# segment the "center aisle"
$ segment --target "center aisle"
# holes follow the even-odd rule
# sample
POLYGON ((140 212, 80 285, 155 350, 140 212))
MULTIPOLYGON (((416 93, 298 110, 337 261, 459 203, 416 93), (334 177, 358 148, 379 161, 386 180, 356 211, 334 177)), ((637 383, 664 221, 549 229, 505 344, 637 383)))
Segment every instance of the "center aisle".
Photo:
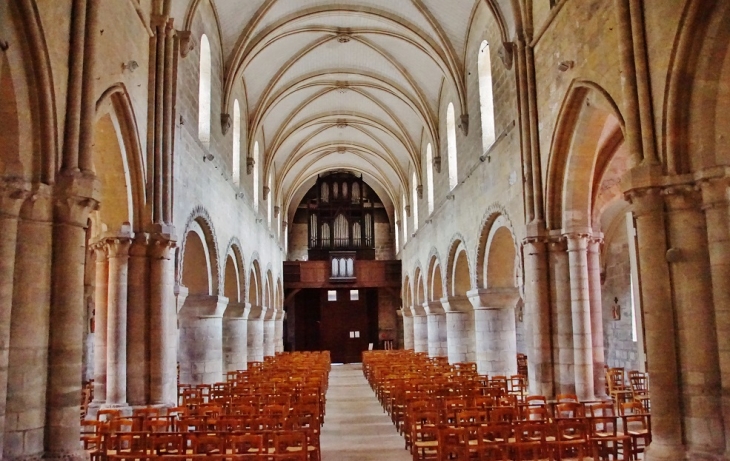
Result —
POLYGON ((404 449, 404 439, 398 434, 389 417, 383 410, 364 377, 361 364, 333 365, 330 372, 326 403, 325 423, 322 429, 320 442, 321 446, 322 461, 408 461, 412 459, 408 451, 404 449))

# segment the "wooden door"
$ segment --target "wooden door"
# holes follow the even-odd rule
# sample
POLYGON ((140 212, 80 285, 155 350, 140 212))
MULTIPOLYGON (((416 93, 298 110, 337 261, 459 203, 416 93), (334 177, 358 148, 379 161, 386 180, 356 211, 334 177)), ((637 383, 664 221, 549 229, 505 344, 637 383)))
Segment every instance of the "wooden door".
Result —
POLYGON ((362 358, 362 351, 368 349, 369 331, 368 312, 362 290, 338 289, 340 290, 322 290, 323 298, 320 305, 320 334, 322 350, 330 350, 331 359, 333 363, 345 363, 360 362, 362 358))

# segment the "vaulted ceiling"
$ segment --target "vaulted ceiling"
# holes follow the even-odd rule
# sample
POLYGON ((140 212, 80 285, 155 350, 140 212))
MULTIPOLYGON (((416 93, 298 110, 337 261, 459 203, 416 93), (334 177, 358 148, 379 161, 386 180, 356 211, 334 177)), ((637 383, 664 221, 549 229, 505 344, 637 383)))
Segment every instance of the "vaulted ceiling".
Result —
POLYGON ((438 147, 441 94, 446 90, 453 94, 457 117, 466 101, 464 59, 470 24, 478 7, 488 7, 496 17, 505 41, 514 34, 513 9, 518 0, 196 0, 188 2, 173 0, 173 16, 185 17, 188 25, 200 4, 210 1, 217 16, 224 60, 224 107, 232 104, 230 94, 240 81, 245 89, 249 151, 256 140, 263 144, 263 177, 275 171, 274 193, 291 212, 319 173, 336 169, 345 169, 360 173, 386 204, 391 204, 409 184, 409 171, 421 171, 422 151, 427 142, 438 147))

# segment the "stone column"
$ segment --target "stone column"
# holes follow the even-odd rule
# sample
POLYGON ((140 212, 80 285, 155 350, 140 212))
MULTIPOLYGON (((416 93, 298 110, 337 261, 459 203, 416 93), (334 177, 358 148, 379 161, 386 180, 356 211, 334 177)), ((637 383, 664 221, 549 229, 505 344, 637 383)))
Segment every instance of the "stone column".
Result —
POLYGON ((229 372, 247 369, 247 351, 248 329, 248 320, 249 310, 244 303, 229 303, 225 311, 223 318, 223 347, 224 371, 229 372))
POLYGON ((492 288, 468 291, 467 295, 474 309, 476 362, 479 374, 511 376, 517 374, 517 345, 515 315, 515 308, 520 296, 517 288, 492 288))
POLYGON ((222 341, 223 325, 223 314, 228 303, 228 299, 220 296, 200 295, 189 295, 179 314, 180 326, 180 349, 179 353, 180 373, 180 382, 186 384, 212 384, 223 380, 223 345, 222 341))
POLYGON ((276 313, 274 307, 263 307, 264 312, 263 327, 264 349, 264 357, 269 357, 275 355, 276 338, 275 337, 276 332, 275 329, 275 319, 276 313))
POLYGON ((402 312, 403 326, 404 350, 414 350, 414 337, 413 320, 412 313, 410 308, 403 307, 401 311, 402 312))
POLYGON ((127 399, 129 404, 133 406, 143 406, 148 403, 149 387, 149 342, 148 338, 149 324, 149 261, 148 257, 149 235, 138 233, 131 245, 129 252, 127 327, 128 336, 127 345, 127 399))
POLYGON ((84 269, 86 252, 85 229, 90 211, 99 205, 93 197, 98 196, 99 182, 87 173, 69 172, 60 175, 56 184, 54 215, 52 271, 52 289, 48 357, 48 372, 45 446, 47 459, 86 459, 87 455, 79 446, 80 423, 79 418, 79 397, 81 390, 82 356, 84 324, 84 269))
POLYGON ((20 208, 24 200, 29 194, 30 185, 22 181, 2 179, 0 183, 0 454, 3 453, 8 375, 8 361, 15 264, 18 223, 20 208))
POLYGON ((424 353, 428 352, 428 323, 425 310, 423 306, 414 305, 410 308, 413 314, 413 332, 414 352, 419 353, 424 353))
POLYGON ((722 387, 722 409, 726 449, 725 453, 726 458, 730 459, 730 282, 730 219, 730 178, 716 178, 701 182, 703 205, 706 221, 710 266, 715 314, 717 325, 717 335, 722 387))
POLYGON ((262 306, 247 304, 246 305, 249 310, 248 323, 247 352, 247 358, 248 362, 263 362, 264 358, 264 323, 263 314, 264 314, 262 306))
POLYGON ((446 320, 446 314, 440 301, 434 301, 423 304, 427 314, 428 348, 429 357, 447 357, 448 352, 447 345, 446 320))
POLYGON ((565 234, 567 242, 570 273, 571 307, 573 332, 574 364, 576 392, 580 400, 591 400, 595 399, 592 347, 593 343, 591 332, 591 311, 588 275, 588 234, 565 234))
POLYGON ((152 235, 148 252, 150 265, 149 272, 150 301, 149 322, 149 394, 149 403, 153 405, 168 406, 175 406, 177 402, 177 314, 174 290, 174 253, 175 241, 172 235, 158 235, 152 235))
POLYGON ((447 329, 447 353, 450 364, 469 361, 469 344, 473 336, 473 331, 470 331, 469 324, 469 313, 472 309, 469 299, 465 296, 441 298, 441 302, 446 313, 447 329))
POLYGON ((605 360, 604 345, 603 322, 603 315, 600 268, 600 248, 604 237, 595 235, 588 240, 587 255, 589 290, 592 345, 594 385, 594 390, 597 398, 602 399, 606 397, 605 388, 605 374, 604 370, 605 360))
POLYGON ((528 366, 529 386, 532 393, 545 396, 549 398, 554 396, 552 346, 552 335, 550 309, 550 297, 549 293, 547 248, 544 239, 530 238, 523 241, 523 256, 525 268, 525 311, 524 316, 525 322, 526 340, 528 351, 528 366))
POLYGON ((95 258, 95 289, 94 298, 95 320, 94 345, 94 397, 90 407, 94 411, 106 403, 107 381, 107 326, 108 284, 109 278, 107 248, 103 243, 99 242, 93 246, 95 258))
POLYGON ((574 352, 573 321, 571 297, 570 270, 567 249, 567 243, 562 237, 553 237, 548 243, 549 259, 550 300, 551 326, 553 334, 554 380, 554 390, 556 394, 565 393, 576 393, 576 387, 574 365, 575 356, 574 352))
POLYGON ((37 186, 28 199, 23 203, 17 227, 17 235, 23 236, 16 241, 14 275, 9 278, 13 282, 12 293, 12 313, 10 318, 7 387, 7 399, 3 396, 2 405, 7 404, 5 416, 4 445, 0 459, 39 459, 44 452, 44 434, 46 423, 46 401, 48 361, 49 309, 51 297, 52 217, 52 202, 50 186, 37 186))
POLYGON ((667 253, 673 289, 673 298, 677 321, 679 361, 681 368, 680 377, 681 403, 677 408, 682 412, 685 441, 688 449, 688 459, 700 459, 707 453, 725 453, 724 427, 722 418, 720 392, 721 386, 716 323, 712 294, 712 283, 707 240, 707 230, 703 212, 700 207, 701 197, 695 186, 672 186, 664 190, 667 213, 667 226, 670 249, 667 253))
POLYGON ((275 352, 279 353, 284 352, 284 326, 283 322, 285 318, 286 314, 282 307, 282 309, 277 311, 275 322, 275 352))
POLYGON ((107 392, 106 407, 127 407, 127 391, 126 387, 127 371, 127 309, 129 250, 132 240, 131 230, 123 229, 122 233, 117 237, 108 238, 105 242, 109 263, 108 303, 107 314, 107 392))
POLYGON ((648 370, 650 374, 652 399, 652 442, 645 455, 646 460, 683 460, 685 451, 682 440, 682 429, 680 413, 677 409, 680 401, 675 315, 673 307, 669 266, 666 258, 667 246, 664 212, 664 201, 659 188, 643 188, 629 191, 626 195, 632 206, 636 222, 638 255, 641 284, 641 295, 645 324, 648 370))

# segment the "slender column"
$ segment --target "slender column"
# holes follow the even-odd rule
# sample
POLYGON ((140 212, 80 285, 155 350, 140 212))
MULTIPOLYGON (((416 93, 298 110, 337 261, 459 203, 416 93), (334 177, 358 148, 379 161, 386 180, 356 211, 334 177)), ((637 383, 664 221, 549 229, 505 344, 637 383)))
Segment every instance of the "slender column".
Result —
POLYGON ((275 317, 276 313, 273 307, 264 307, 265 312, 263 321, 264 355, 266 357, 275 356, 275 341, 276 343, 275 334, 275 317))
POLYGON ((54 215, 52 274, 52 290, 49 339, 47 405, 47 422, 45 438, 46 452, 45 457, 49 459, 86 459, 87 455, 79 446, 78 437, 80 432, 79 409, 79 397, 81 390, 82 355, 84 324, 84 268, 86 256, 85 228, 90 211, 99 204, 93 197, 99 192, 98 182, 93 176, 77 173, 65 173, 60 176, 56 186, 56 197, 54 215))
POLYGON ((680 371, 681 412, 684 422, 684 439, 688 446, 688 459, 700 459, 706 453, 723 453, 725 449, 724 428, 722 418, 720 392, 720 372, 717 337, 714 333, 717 329, 712 294, 712 284, 707 242, 707 232, 704 214, 700 208, 700 195, 693 186, 676 186, 664 190, 667 209, 667 225, 670 247, 670 271, 674 294, 673 298, 676 312, 680 371))
POLYGON ((109 278, 108 273, 108 265, 107 248, 103 243, 99 243, 93 246, 95 258, 95 294, 94 298, 95 320, 94 345, 94 397, 91 407, 95 410, 106 403, 107 379, 107 312, 108 282, 109 278))
POLYGON ((730 180, 726 178, 702 181, 702 192, 703 206, 707 223, 707 233, 714 306, 715 312, 722 387, 722 410, 726 448, 725 453, 726 458, 730 459, 730 283, 726 283, 730 278, 730 180))
POLYGON ((547 249, 544 241, 536 238, 530 238, 523 241, 523 253, 525 268, 525 327, 527 339, 528 355, 528 373, 530 390, 534 393, 551 397, 554 395, 551 326, 547 249))
POLYGON ((20 181, 0 180, 0 456, 3 452, 8 375, 8 360, 10 337, 11 317, 14 280, 15 263, 18 223, 18 216, 24 200, 29 194, 29 185, 20 181))
POLYGON ((284 333, 283 322, 286 314, 283 309, 277 311, 275 322, 275 352, 279 353, 284 351, 284 333))
POLYGON ((569 259, 567 251, 567 244, 565 239, 550 239, 549 247, 549 269, 551 310, 551 326, 553 334, 553 345, 555 393, 576 393, 576 387, 574 367, 574 358, 573 318, 572 313, 569 259))
POLYGON ((414 351, 418 353, 421 352, 423 353, 428 352, 428 326, 426 313, 423 307, 414 305, 411 309, 413 316, 413 332, 414 351))
POLYGON ((248 328, 248 317, 250 308, 243 303, 229 303, 224 314, 223 321, 223 345, 224 367, 225 372, 244 370, 247 368, 247 350, 248 328))
POLYGON ((187 384, 212 384, 223 380, 223 345, 222 341, 223 327, 223 314, 228 303, 228 298, 218 296, 200 295, 189 295, 179 314, 180 326, 180 350, 179 354, 180 370, 180 382, 187 384))
POLYGON ((642 305, 644 312, 648 367, 651 378, 652 406, 652 442, 646 453, 646 460, 683 460, 685 451, 682 441, 681 421, 677 406, 680 399, 675 314, 672 301, 669 267, 666 258, 667 246, 663 199, 658 188, 648 188, 630 191, 626 195, 632 205, 636 222, 642 305))
POLYGON ((424 307, 426 309, 427 317, 428 347, 429 357, 447 357, 447 352, 446 314, 440 301, 433 301, 425 304, 424 307))
POLYGON ((517 374, 517 345, 515 315, 514 309, 519 299, 519 292, 517 288, 493 288, 473 290, 466 293, 474 309, 476 361, 479 374, 498 375, 504 375, 508 376, 517 374))
POLYGON ((149 343, 147 339, 149 328, 149 290, 148 286, 149 276, 149 261, 148 257, 149 235, 138 233, 131 245, 129 252, 128 294, 128 314, 127 329, 128 333, 127 350, 127 395, 128 403, 133 406, 141 406, 148 404, 149 388, 149 343))
POLYGON ((107 314, 107 407, 127 407, 127 391, 126 387, 127 369, 127 312, 129 249, 132 241, 131 231, 124 233, 119 236, 105 240, 109 261, 108 307, 107 314))
POLYGON ((600 273, 600 249, 603 239, 595 236, 588 240, 587 254, 590 308, 593 361, 594 387, 596 398, 602 398, 606 397, 605 390, 605 374, 604 370, 605 360, 603 326, 603 312, 600 273))
POLYGON ((574 366, 576 393, 581 400, 593 400, 595 397, 593 367, 593 360, 591 326, 591 309, 589 292, 588 269, 588 236, 583 234, 567 234, 565 237, 567 241, 570 272, 571 306, 573 333, 574 366))
POLYGON ((8 362, 7 399, 3 398, 3 404, 7 404, 3 451, 0 458, 7 460, 40 458, 44 451, 44 435, 46 423, 46 401, 48 361, 49 309, 51 298, 52 204, 50 186, 37 186, 21 208, 17 231, 19 237, 15 251, 15 271, 10 280, 14 281, 12 296, 12 312, 10 320, 8 362))
POLYGON ((172 237, 163 237, 158 235, 153 237, 149 248, 150 268, 150 302, 149 325, 150 377, 149 385, 150 393, 149 403, 154 405, 175 406, 177 402, 177 336, 176 313, 174 290, 174 263, 173 258, 175 242, 172 237))
POLYGON ((413 320, 412 313, 410 308, 402 308, 403 327, 404 349, 407 350, 414 350, 414 337, 413 320))
POLYGON ((452 297, 442 298, 441 302, 446 313, 447 327, 447 353, 450 364, 469 361, 469 344, 473 339, 473 330, 470 332, 469 312, 471 309, 471 304, 466 296, 452 297))
POLYGON ((247 308, 249 309, 248 324, 247 350, 248 362, 263 362, 264 358, 264 331, 262 306, 254 305, 246 303, 247 308))

